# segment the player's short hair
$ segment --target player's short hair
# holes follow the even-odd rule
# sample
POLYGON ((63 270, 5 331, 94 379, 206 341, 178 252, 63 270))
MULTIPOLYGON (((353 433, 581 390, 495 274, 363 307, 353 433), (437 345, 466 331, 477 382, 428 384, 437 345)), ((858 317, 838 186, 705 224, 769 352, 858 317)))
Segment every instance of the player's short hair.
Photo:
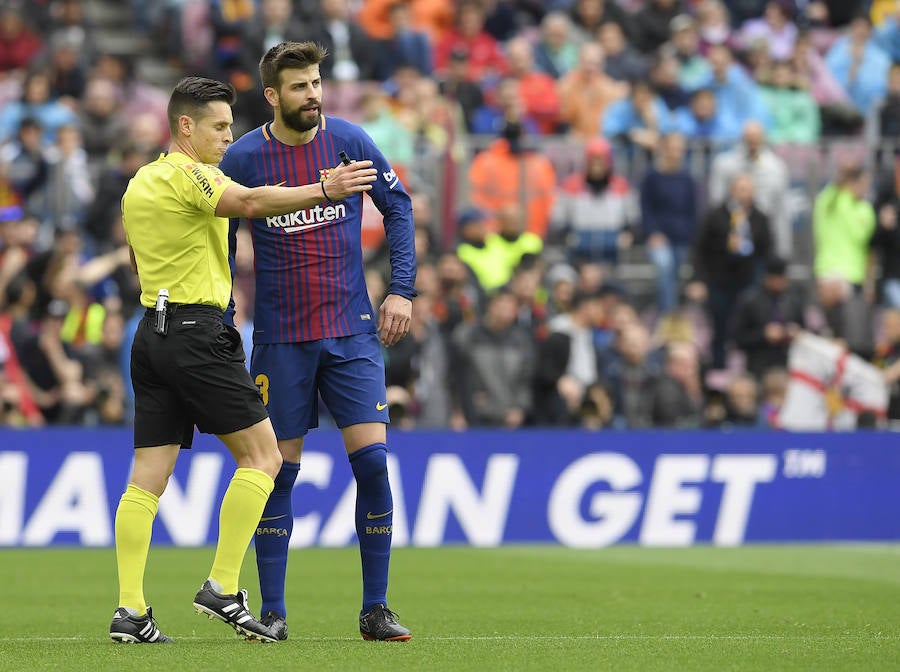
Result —
POLYGON ((270 48, 261 59, 259 66, 261 81, 264 88, 278 88, 280 84, 279 76, 282 71, 288 69, 304 69, 321 63, 327 55, 327 49, 318 43, 307 41, 305 42, 283 42, 270 48))
POLYGON ((229 105, 234 105, 236 98, 235 89, 230 84, 202 77, 190 76, 182 79, 177 83, 170 97, 167 110, 167 115, 170 131, 174 137, 177 132, 178 120, 183 114, 194 118, 201 116, 202 110, 207 104, 218 101, 225 102, 229 105))

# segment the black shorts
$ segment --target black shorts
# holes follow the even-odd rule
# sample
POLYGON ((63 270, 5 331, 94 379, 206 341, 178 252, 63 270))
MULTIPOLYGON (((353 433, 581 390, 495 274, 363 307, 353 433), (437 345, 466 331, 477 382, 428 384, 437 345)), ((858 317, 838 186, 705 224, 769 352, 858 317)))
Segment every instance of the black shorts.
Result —
POLYGON ((198 305, 178 305, 170 308, 167 336, 156 334, 153 329, 155 318, 153 310, 149 309, 137 328, 131 352, 131 374, 135 395, 134 444, 136 448, 174 444, 190 449, 195 425, 203 433, 226 434, 247 428, 266 418, 267 411, 245 365, 245 356, 239 331, 222 322, 223 312, 214 306, 198 305))

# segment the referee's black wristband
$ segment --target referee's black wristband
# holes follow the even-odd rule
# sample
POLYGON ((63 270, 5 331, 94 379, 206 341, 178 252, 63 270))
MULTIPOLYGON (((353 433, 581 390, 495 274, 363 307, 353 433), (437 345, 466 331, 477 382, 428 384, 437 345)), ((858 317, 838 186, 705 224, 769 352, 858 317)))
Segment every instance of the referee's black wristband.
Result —
POLYGON ((324 181, 320 182, 322 192, 325 199, 330 201, 331 200, 328 196, 326 190, 325 191, 324 181))

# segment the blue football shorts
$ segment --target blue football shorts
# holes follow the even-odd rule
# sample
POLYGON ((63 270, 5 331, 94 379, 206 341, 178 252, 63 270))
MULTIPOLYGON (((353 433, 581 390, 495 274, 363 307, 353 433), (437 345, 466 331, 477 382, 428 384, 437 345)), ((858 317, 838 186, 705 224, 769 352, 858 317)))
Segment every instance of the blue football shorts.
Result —
POLYGON ((350 336, 295 343, 254 344, 251 360, 251 376, 258 387, 278 439, 291 439, 303 436, 318 425, 318 393, 340 429, 364 421, 390 423, 386 400, 384 365, 380 342, 376 333, 365 333, 350 336))

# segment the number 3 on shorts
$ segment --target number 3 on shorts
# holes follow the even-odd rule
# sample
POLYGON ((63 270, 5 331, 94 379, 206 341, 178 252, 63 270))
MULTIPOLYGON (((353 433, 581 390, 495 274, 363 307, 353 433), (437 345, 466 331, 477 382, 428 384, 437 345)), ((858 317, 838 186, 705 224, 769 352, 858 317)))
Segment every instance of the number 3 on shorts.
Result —
POLYGON ((268 407, 269 399, 269 379, 267 375, 263 374, 258 374, 254 381, 258 388, 264 405, 268 407))

